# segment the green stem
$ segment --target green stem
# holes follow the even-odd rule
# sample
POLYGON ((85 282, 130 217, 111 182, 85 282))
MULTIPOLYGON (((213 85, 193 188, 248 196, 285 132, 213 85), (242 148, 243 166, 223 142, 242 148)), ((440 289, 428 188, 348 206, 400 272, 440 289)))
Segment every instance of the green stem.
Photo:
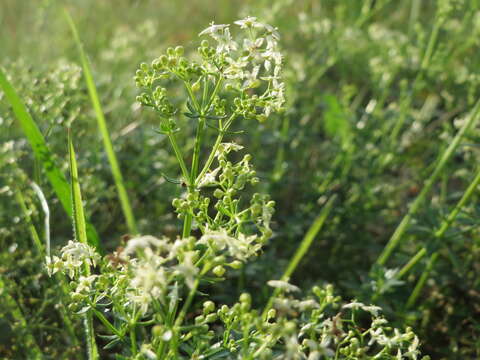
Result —
MULTIPOLYGON (((323 226, 326 220, 332 209, 337 197, 337 196, 333 194, 323 208, 318 216, 312 224, 307 232, 304 237, 304 238, 297 249, 288 266, 281 278, 282 281, 287 281, 293 273, 304 256, 310 247, 312 243, 316 236, 323 226)), ((262 317, 265 318, 268 312, 271 308, 273 304, 274 298, 279 294, 280 289, 275 289, 266 305, 262 314, 262 317)))
POLYGON ((178 162, 181 168, 183 176, 188 186, 191 182, 189 174, 181 152, 176 141, 176 136, 172 133, 168 133, 167 135, 173 149, 178 162))
POLYGON ((203 268, 199 275, 194 282, 194 283, 188 295, 186 300, 183 305, 181 310, 175 322, 175 327, 178 328, 181 326, 189 308, 197 292, 198 287, 200 283, 201 277, 211 269, 211 263, 206 263, 203 267, 203 268))
POLYGON ((135 334, 135 324, 132 324, 130 327, 130 333, 131 351, 133 356, 135 356, 137 353, 136 332, 135 334))
POLYGON ((229 117, 223 126, 221 120, 219 123, 220 127, 220 131, 213 146, 213 147, 205 164, 197 178, 195 179, 195 183, 198 183, 203 177, 209 169, 215 158, 216 154, 226 132, 232 123, 236 116, 235 112, 229 117))
POLYGON ((396 277, 397 279, 401 279, 427 254, 427 252, 426 248, 423 248, 416 253, 410 260, 398 273, 396 277))
POLYGON ((92 313, 93 312, 89 311, 83 315, 84 319, 84 324, 87 344, 87 348, 88 360, 95 360, 99 359, 99 356, 97 346, 94 335, 93 320, 92 313))
POLYGON ((406 308, 408 309, 412 307, 415 303, 421 292, 434 266, 437 259, 438 259, 439 254, 440 253, 436 252, 431 255, 431 256, 425 270, 421 276, 412 293, 407 301, 406 308))
POLYGON ((480 107, 480 101, 478 101, 471 113, 446 150, 442 153, 434 170, 430 177, 426 181, 421 191, 417 197, 412 203, 407 213, 397 227, 395 231, 379 257, 376 263, 380 265, 384 265, 398 245, 402 242, 404 233, 405 233, 409 226, 412 218, 419 209, 433 185, 438 178, 446 164, 453 154, 458 146, 465 133, 477 120, 480 107))
POLYGON ((205 127, 205 121, 207 121, 203 118, 200 118, 198 121, 194 147, 194 151, 192 161, 191 171, 190 178, 192 181, 191 186, 193 191, 195 186, 194 180, 196 179, 198 171, 199 164, 200 150, 202 140, 205 127))

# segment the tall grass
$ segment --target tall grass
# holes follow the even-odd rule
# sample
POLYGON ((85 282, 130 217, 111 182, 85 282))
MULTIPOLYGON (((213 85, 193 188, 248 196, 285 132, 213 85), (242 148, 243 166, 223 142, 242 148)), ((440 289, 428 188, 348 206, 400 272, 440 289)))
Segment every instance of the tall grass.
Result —
POLYGON ((129 231, 133 234, 137 234, 138 230, 123 178, 118 161, 116 156, 108 129, 104 114, 93 77, 89 61, 82 45, 77 29, 73 20, 68 11, 65 11, 65 16, 69 24, 74 37, 75 42, 77 46, 81 60, 83 70, 86 84, 95 113, 99 129, 103 140, 104 148, 108 158, 120 201, 121 206, 126 220, 129 231))

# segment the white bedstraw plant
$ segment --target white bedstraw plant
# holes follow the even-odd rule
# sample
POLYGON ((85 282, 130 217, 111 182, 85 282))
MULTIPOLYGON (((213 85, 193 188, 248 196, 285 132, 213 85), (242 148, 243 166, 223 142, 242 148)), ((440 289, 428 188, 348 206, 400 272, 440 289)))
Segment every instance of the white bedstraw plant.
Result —
POLYGON ((269 285, 280 289, 271 309, 266 309, 264 316, 252 307, 250 295, 242 294, 238 302, 230 306, 216 304, 209 298, 219 298, 208 294, 209 284, 225 280, 229 269, 238 269, 258 254, 272 234, 270 224, 275 205, 266 195, 254 194, 248 202, 244 189, 259 182, 248 154, 239 156, 243 146, 224 140, 233 122, 240 119, 266 121, 271 113, 281 111, 284 101, 284 85, 281 80, 282 56, 278 48, 279 36, 276 29, 251 17, 236 22, 233 29, 228 25, 212 24, 199 35, 212 39, 202 41, 194 61, 184 57, 182 47, 170 48, 150 65, 141 64, 134 81, 143 92, 137 97, 140 103, 156 112, 160 121, 159 132, 168 138, 178 162, 185 193, 171 202, 183 224, 182 233, 175 239, 150 236, 137 236, 127 241, 124 247, 102 258, 89 246, 72 241, 61 250, 61 255, 47 260, 48 273, 63 272, 70 277, 71 297, 70 310, 77 313, 92 312, 98 321, 96 336, 105 340, 101 345, 118 359, 321 359, 327 358, 361 359, 417 359, 418 340, 410 330, 405 333, 387 328, 378 308, 357 303, 341 307, 338 297, 333 296, 331 287, 314 289, 312 296, 299 300, 289 294, 301 292, 297 287, 282 281, 270 281, 269 285), (190 120, 186 123, 196 129, 191 163, 187 164, 186 149, 177 142, 178 120, 183 115, 190 120), (354 321, 357 311, 372 316, 364 329, 354 321), (208 145, 206 131, 214 132, 217 138, 208 145), (178 96, 178 88, 185 90, 185 97, 178 96))

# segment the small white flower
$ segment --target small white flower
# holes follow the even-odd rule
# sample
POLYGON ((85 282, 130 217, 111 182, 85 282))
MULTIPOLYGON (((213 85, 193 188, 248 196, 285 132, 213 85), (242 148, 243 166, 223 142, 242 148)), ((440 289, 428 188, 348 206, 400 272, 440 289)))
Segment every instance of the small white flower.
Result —
POLYGON ((368 306, 363 306, 362 308, 363 310, 368 312, 372 314, 372 315, 376 317, 381 310, 382 312, 382 308, 378 306, 370 305, 368 306))
POLYGON ((216 177, 219 171, 220 171, 220 167, 217 168, 207 173, 206 173, 202 179, 201 178, 198 184, 198 187, 203 187, 211 185, 216 183, 216 177))
POLYGON ((83 276, 80 276, 77 287, 75 291, 77 293, 89 293, 93 284, 93 283, 98 277, 98 275, 91 275, 87 277, 83 276))
POLYGON ((357 310, 364 307, 365 305, 363 303, 353 300, 351 303, 343 305, 342 308, 347 309, 357 310))
POLYGON ((133 238, 128 241, 127 245, 122 253, 123 254, 128 255, 135 254, 138 250, 142 250, 148 248, 154 247, 160 250, 167 249, 169 244, 167 239, 158 239, 153 236, 149 235, 144 235, 146 236, 141 236, 133 238))
POLYGON ((75 241, 70 240, 66 246, 61 249, 61 260, 64 264, 58 264, 58 258, 54 258, 54 262, 53 271, 56 267, 57 270, 61 267, 67 271, 70 278, 74 277, 76 272, 79 268, 85 264, 95 266, 100 259, 100 255, 96 252, 94 248, 88 245, 75 241))
POLYGON ((241 20, 238 20, 234 22, 235 24, 240 26, 242 28, 240 29, 255 28, 263 28, 266 26, 265 25, 259 22, 257 22, 257 18, 255 17, 247 16, 247 17, 241 20))
POLYGON ((201 32, 200 31, 199 36, 205 35, 209 35, 215 38, 215 36, 216 36, 223 33, 223 30, 228 28, 230 26, 226 24, 214 24, 214 22, 211 22, 209 27, 205 29, 201 32))
POLYGON ((182 275, 185 279, 187 286, 191 289, 193 288, 196 275, 199 273, 199 269, 195 265, 193 260, 196 252, 190 251, 184 253, 184 257, 182 261, 177 265, 174 268, 177 273, 182 275))
POLYGON ((268 285, 272 287, 277 288, 286 292, 299 292, 300 290, 301 289, 296 286, 291 284, 286 281, 278 280, 269 280, 267 283, 268 285))
POLYGON ((297 305, 298 309, 303 312, 303 311, 319 308, 319 304, 314 300, 312 299, 307 300, 299 301, 297 305))
POLYGON ((217 158, 220 155, 227 154, 231 152, 232 151, 238 151, 244 148, 242 146, 235 143, 221 143, 218 148, 216 154, 217 158))

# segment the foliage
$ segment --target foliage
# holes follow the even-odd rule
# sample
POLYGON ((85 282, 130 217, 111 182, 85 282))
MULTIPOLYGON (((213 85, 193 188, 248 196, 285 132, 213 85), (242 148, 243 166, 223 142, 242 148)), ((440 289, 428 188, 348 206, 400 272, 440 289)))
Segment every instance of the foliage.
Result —
POLYGON ((85 358, 84 314, 92 315, 97 346, 102 358, 182 356, 207 355, 213 358, 354 358, 420 358, 417 350, 436 359, 478 358, 480 354, 478 312, 478 180, 478 127, 475 114, 479 97, 478 44, 480 4, 476 0, 406 1, 341 1, 291 0, 211 3, 205 0, 192 0, 187 3, 117 0, 114 9, 109 2, 48 0, 40 2, 5 0, 0 6, 0 45, 5 55, 0 66, 38 128, 60 173, 68 175, 73 147, 85 217, 96 227, 105 254, 72 242, 72 225, 50 184, 43 163, 34 157, 5 92, 0 90, 0 329, 0 358, 85 358), (108 149, 103 145, 89 94, 94 84, 112 146, 108 149), (119 175, 131 209, 139 232, 127 224, 118 195, 119 175), (63 13, 65 4, 74 18, 85 55, 81 59, 63 13), (47 219, 51 229, 52 257, 46 255, 47 219), (118 160, 116 175, 111 170, 112 151, 118 160), (72 128, 72 146, 67 146, 67 127, 72 128), (48 200, 48 217, 38 191, 48 200), (90 275, 80 262, 90 259, 90 275), (201 27, 214 19, 213 23, 198 37, 201 27), (224 26, 240 16, 245 18, 232 26, 224 26), (298 291, 290 282, 313 291, 298 291), (52 278, 43 265, 47 257, 52 278), (148 288, 154 296, 141 297, 148 288))

